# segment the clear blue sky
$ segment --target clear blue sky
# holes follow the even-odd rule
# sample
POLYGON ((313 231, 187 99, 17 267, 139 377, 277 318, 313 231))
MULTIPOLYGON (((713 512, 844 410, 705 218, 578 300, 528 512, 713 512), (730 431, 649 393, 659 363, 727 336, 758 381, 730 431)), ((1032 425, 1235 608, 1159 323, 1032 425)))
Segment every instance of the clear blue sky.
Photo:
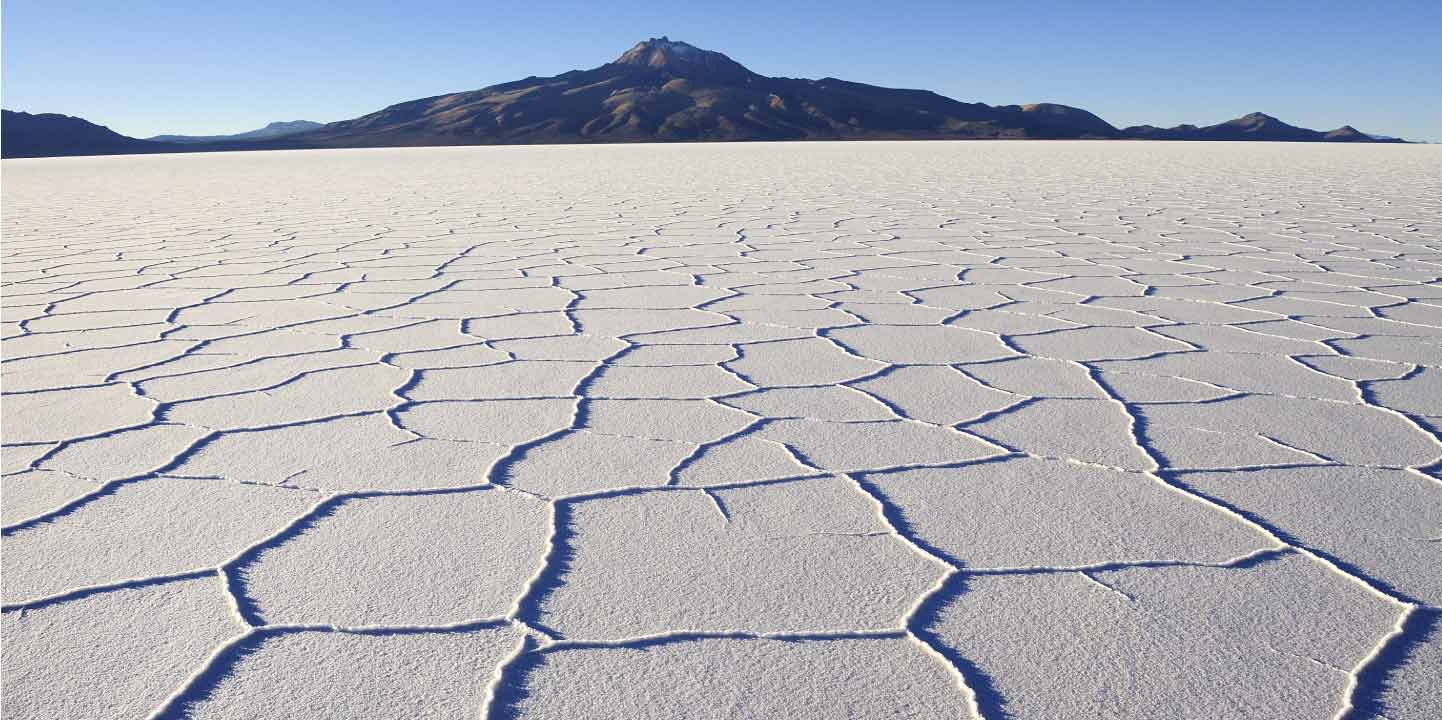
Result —
POLYGON ((1327 130, 1348 122, 1363 131, 1442 141, 1442 0, 1411 2, 1011 2, 838 0, 800 3, 744 0, 716 3, 603 1, 399 2, 197 2, 6 0, 3 7, 3 106, 9 109, 78 115, 134 137, 169 132, 200 134, 249 130, 273 120, 351 118, 400 101, 603 64, 642 38, 664 35, 723 52, 763 75, 830 76, 883 85, 931 89, 956 99, 1001 104, 1047 101, 1086 107, 1116 125, 1214 123, 1260 109, 1294 124, 1327 130))

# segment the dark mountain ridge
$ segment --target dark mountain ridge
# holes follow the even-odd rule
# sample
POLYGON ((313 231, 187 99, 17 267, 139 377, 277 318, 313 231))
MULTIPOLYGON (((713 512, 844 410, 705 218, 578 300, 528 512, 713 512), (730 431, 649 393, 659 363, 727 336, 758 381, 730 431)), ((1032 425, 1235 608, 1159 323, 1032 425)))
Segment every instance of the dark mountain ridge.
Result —
POLYGON ((109 129, 77 117, 51 113, 35 114, 5 110, 0 118, 0 154, 4 157, 33 157, 135 153, 166 151, 167 146, 124 136, 109 129))
POLYGON ((890 89, 832 78, 813 80, 761 76, 724 55, 660 37, 639 43, 609 64, 550 77, 533 77, 480 89, 400 103, 356 119, 332 124, 298 137, 322 145, 465 144, 681 140, 770 140, 896 138, 1069 138, 1114 136, 1117 130, 1087 111, 1055 105, 999 106, 960 102, 926 90, 890 89))
POLYGON ((138 141, 92 125, 109 134, 102 142, 93 131, 58 121, 39 129, 33 120, 12 123, 10 111, 4 113, 4 157, 149 152, 299 148, 618 142, 888 139, 1100 139, 1267 140, 1295 142, 1388 142, 1346 126, 1327 132, 1295 127, 1260 112, 1208 127, 1182 125, 1171 128, 1136 126, 1120 130, 1084 109, 1049 103, 995 106, 957 101, 927 90, 887 88, 826 77, 817 80, 761 76, 723 54, 662 37, 640 42, 611 62, 588 70, 574 70, 550 77, 531 77, 478 89, 403 102, 360 117, 286 134, 199 137, 167 136, 172 142, 138 141))

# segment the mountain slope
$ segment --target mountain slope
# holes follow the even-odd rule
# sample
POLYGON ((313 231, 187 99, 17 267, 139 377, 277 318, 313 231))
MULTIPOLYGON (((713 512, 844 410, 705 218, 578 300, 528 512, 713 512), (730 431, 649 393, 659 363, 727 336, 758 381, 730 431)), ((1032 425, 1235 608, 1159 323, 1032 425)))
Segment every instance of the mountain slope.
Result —
POLYGON ((124 136, 109 129, 77 117, 51 113, 35 114, 5 110, 0 112, 0 155, 6 158, 19 157, 40 157, 60 155, 89 155, 164 152, 169 146, 124 136))
POLYGON ((831 78, 816 80, 765 77, 752 72, 727 56, 662 37, 639 43, 609 64, 545 78, 534 77, 477 90, 415 100, 298 136, 311 143, 336 146, 674 140, 751 140, 946 137, 952 138, 1111 137, 1117 130, 1088 112, 1059 105, 999 106, 960 102, 928 91, 885 88, 831 78))
POLYGON ((184 144, 273 139, 295 134, 323 127, 323 123, 304 120, 271 122, 262 128, 245 132, 226 135, 196 136, 171 134, 154 136, 146 139, 155 142, 184 143, 184 144))

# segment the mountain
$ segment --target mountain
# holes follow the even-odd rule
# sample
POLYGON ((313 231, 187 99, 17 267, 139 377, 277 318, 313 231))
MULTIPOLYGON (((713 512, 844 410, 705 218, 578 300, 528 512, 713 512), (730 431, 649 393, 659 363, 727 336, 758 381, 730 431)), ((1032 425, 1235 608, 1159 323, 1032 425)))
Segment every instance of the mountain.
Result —
POLYGON ((77 118, 5 112, 4 157, 147 152, 454 145, 615 142, 888 139, 1061 139, 1258 140, 1298 142, 1404 142, 1363 133, 1347 125, 1327 133, 1293 126, 1259 112, 1212 126, 1180 125, 1170 128, 1141 125, 1120 130, 1086 110, 1052 103, 995 106, 957 101, 926 90, 887 88, 828 77, 817 80, 761 76, 723 54, 662 37, 638 43, 611 62, 588 70, 574 70, 550 77, 532 77, 479 89, 403 102, 357 118, 314 127, 308 122, 273 123, 259 130, 228 136, 159 136, 144 141, 125 137, 77 118))
POLYGON ((158 135, 146 139, 150 141, 188 144, 270 139, 283 137, 323 127, 323 123, 304 120, 270 122, 263 128, 235 134, 203 136, 175 135, 158 135))
POLYGON ((1399 139, 1368 135, 1348 125, 1329 131, 1319 131, 1293 126, 1264 113, 1254 112, 1219 124, 1203 127, 1187 124, 1180 125, 1170 128, 1161 128, 1147 125, 1127 127, 1119 132, 1122 137, 1141 139, 1181 140, 1258 141, 1309 142, 1406 142, 1399 139))
POLYGON ((960 102, 929 91, 886 88, 830 78, 815 80, 760 76, 725 55, 663 37, 640 42, 610 63, 588 70, 576 70, 552 77, 533 77, 480 89, 400 103, 352 120, 334 123, 294 138, 322 146, 353 146, 693 140, 768 140, 908 138, 1068 138, 1115 136, 1116 129, 1086 111, 1059 105, 997 106, 960 102))
POLYGON ((169 146, 124 136, 109 129, 77 117, 50 113, 35 114, 5 110, 0 112, 0 157, 41 157, 61 155, 95 155, 158 152, 164 152, 169 146))

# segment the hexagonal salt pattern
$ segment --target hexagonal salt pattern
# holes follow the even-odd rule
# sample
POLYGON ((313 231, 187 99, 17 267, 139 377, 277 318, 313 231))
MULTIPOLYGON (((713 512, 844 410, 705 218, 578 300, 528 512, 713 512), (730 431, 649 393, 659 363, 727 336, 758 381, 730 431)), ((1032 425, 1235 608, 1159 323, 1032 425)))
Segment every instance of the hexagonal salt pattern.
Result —
POLYGON ((3 349, 3 688, 6 717, 967 718, 1434 718, 1442 701, 1442 442, 1442 155, 1427 146, 932 142, 365 150, 13 160, 4 161, 3 349))

